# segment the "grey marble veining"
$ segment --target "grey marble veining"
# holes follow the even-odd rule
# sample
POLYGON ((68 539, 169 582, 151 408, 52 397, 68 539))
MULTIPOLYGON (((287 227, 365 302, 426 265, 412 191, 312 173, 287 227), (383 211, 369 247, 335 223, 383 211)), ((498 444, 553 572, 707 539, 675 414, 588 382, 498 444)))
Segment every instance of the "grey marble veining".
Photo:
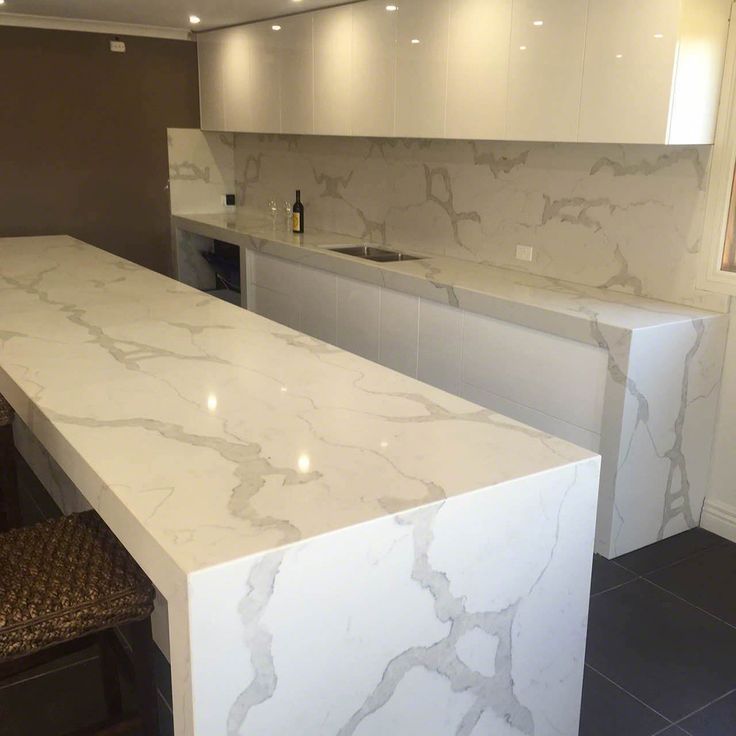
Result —
POLYGON ((371 139, 280 136, 241 134, 235 136, 235 172, 240 206, 261 211, 268 199, 291 197, 293 189, 301 188, 311 227, 432 254, 454 257, 616 291, 721 311, 728 309, 723 296, 697 291, 695 280, 702 228, 710 147, 681 147, 371 139), (530 265, 515 259, 516 244, 534 246, 537 258, 530 265))

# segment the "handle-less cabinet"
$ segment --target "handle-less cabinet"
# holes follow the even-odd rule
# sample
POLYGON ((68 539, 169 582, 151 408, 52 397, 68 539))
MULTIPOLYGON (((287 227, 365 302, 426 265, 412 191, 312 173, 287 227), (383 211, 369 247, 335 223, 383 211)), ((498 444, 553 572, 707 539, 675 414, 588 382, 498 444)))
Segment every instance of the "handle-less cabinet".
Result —
POLYGON ((446 121, 445 135, 450 138, 505 138, 507 131, 507 108, 509 65, 509 33, 512 11, 512 0, 453 0, 450 4, 448 68, 446 121))
POLYGON ((577 141, 584 59, 588 0, 514 0, 509 59, 509 82, 507 138, 521 140, 577 141))
POLYGON ((731 0, 404 0, 388 5, 382 0, 366 0, 282 19, 198 34, 202 128, 212 130, 305 134, 672 144, 708 144, 713 139, 731 0))
POLYGON ((717 97, 722 75, 728 19, 729 3, 724 0, 589 0, 589 10, 580 121, 579 140, 593 142, 692 144, 707 144, 713 142, 717 97))

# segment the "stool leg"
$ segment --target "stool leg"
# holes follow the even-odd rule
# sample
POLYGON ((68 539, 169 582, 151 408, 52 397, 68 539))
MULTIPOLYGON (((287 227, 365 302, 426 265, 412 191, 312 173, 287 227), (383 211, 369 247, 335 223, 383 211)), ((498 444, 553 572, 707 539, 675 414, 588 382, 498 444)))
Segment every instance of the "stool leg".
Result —
POLYGON ((104 693, 109 717, 118 718, 123 714, 123 707, 118 668, 119 664, 116 652, 113 631, 109 630, 98 634, 98 645, 100 656, 104 693))
POLYGON ((155 681, 153 649, 154 645, 151 629, 150 618, 132 625, 130 631, 133 661, 135 673, 135 682, 140 714, 143 724, 142 736, 159 736, 158 705, 158 695, 155 681))
POLYGON ((21 525, 20 507, 15 454, 16 452, 14 442, 12 425, 0 427, 0 503, 4 508, 4 519, 0 519, 0 524, 6 529, 13 528, 21 525))

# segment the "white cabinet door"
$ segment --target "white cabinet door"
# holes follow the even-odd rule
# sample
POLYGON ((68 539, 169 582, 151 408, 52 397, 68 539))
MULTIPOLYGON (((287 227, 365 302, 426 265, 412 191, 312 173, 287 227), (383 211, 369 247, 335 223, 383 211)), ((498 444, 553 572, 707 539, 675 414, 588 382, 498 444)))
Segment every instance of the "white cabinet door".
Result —
POLYGON ((198 56, 201 126, 203 130, 226 131, 225 110, 224 67, 224 57, 225 45, 222 31, 216 31, 197 35, 197 50, 198 56))
POLYGON ((594 142, 645 143, 666 143, 680 13, 680 0, 590 0, 584 71, 579 140, 594 142))
POLYGON ((446 132, 447 138, 502 139, 506 131, 509 47, 509 36, 511 21, 512 0, 452 0, 450 10, 446 132))
POLYGON ((281 131, 281 93, 280 89, 281 67, 281 31, 273 31, 274 21, 253 24, 246 27, 250 42, 250 84, 251 96, 250 101, 251 111, 250 130, 256 132, 274 133, 281 131))
POLYGON ((252 39, 246 27, 240 27, 223 30, 223 81, 225 102, 224 111, 226 130, 234 132, 249 132, 252 124, 250 69, 250 63, 252 39))
POLYGON ((507 138, 519 140, 577 141, 585 46, 588 0, 513 0, 513 15, 510 46, 508 116, 507 138))
POLYGON ((447 91, 449 18, 449 0, 402 0, 398 11, 396 127, 395 134, 400 137, 444 138, 447 91))
POLYGON ((351 135, 351 113, 350 109, 351 89, 351 67, 352 21, 353 7, 349 5, 316 12, 313 17, 314 51, 314 111, 315 133, 326 135, 351 135))
POLYGON ((312 28, 313 18, 312 14, 303 14, 283 19, 279 22, 282 27, 280 34, 281 50, 280 84, 281 98, 281 132, 289 134, 310 134, 314 132, 314 69, 312 28))
POLYGON ((396 83, 396 40, 398 11, 387 11, 385 0, 371 0, 353 5, 351 76, 351 121, 352 135, 392 137, 394 130, 396 83))

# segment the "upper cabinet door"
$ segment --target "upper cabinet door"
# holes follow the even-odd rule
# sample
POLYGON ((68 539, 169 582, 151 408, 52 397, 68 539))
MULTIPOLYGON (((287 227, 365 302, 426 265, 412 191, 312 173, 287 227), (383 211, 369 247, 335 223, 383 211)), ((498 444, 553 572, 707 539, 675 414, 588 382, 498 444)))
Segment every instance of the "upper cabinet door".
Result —
POLYGON ((666 143, 673 78, 675 68, 681 0, 590 0, 581 110, 579 140, 595 142, 643 143, 666 143))
POLYGON ((446 126, 446 134, 448 138, 501 139, 506 134, 509 45, 509 31, 511 23, 512 0, 451 0, 449 44, 446 126))
POLYGON ((394 131, 396 87, 396 44, 398 11, 387 11, 385 0, 371 0, 353 5, 351 76, 351 126, 353 135, 374 136, 392 136, 394 131))
POLYGON ((513 0, 513 13, 510 50, 509 81, 509 100, 507 138, 519 140, 577 141, 585 46, 588 0, 513 0))
POLYGON ((353 6, 347 5, 316 12, 313 17, 314 59, 314 111, 315 133, 326 135, 351 135, 351 59, 353 6))
POLYGON ((197 48, 199 68, 199 83, 201 126, 203 130, 223 131, 227 129, 225 118, 224 62, 225 46, 222 31, 197 34, 197 48))
POLYGON ((250 40, 250 88, 252 92, 250 101, 251 109, 250 129, 255 132, 280 132, 281 128, 281 38, 282 26, 272 21, 253 24, 245 27, 250 40))
POLYGON ((281 50, 280 84, 281 98, 281 132, 289 134, 310 134, 314 132, 314 81, 312 28, 313 16, 309 13, 283 19, 280 34, 281 50))
POLYGON ((398 15, 396 117, 395 134, 400 137, 441 138, 445 136, 445 118, 447 94, 449 16, 449 0, 404 0, 399 3, 398 15))
POLYGON ((223 79, 225 103, 224 108, 224 114, 227 131, 238 132, 247 132, 252 130, 252 111, 251 100, 253 95, 250 78, 250 72, 252 37, 248 27, 238 27, 223 30, 223 79))

